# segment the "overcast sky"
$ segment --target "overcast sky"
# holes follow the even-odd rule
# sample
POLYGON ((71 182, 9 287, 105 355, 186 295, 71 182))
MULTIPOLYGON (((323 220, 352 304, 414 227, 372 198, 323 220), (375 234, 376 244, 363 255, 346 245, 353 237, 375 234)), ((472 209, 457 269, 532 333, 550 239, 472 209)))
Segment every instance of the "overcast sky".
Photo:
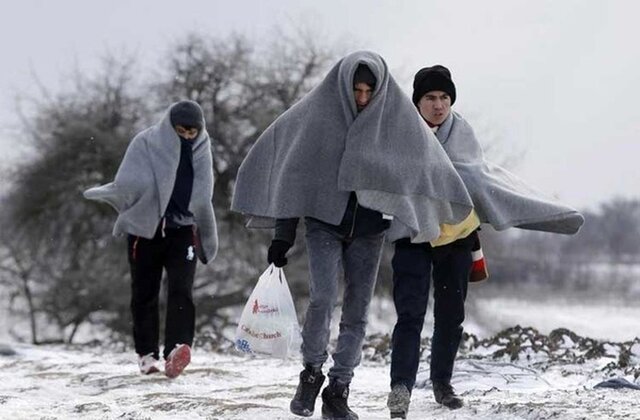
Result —
POLYGON ((420 67, 440 63, 450 68, 459 94, 454 108, 467 117, 481 135, 497 140, 506 153, 524 151, 524 158, 514 171, 529 183, 577 207, 592 207, 615 196, 640 197, 640 107, 635 104, 640 96, 640 25, 636 22, 640 12, 640 2, 591 0, 393 1, 305 1, 187 0, 177 1, 155 0, 127 1, 112 0, 22 0, 3 4, 0 16, 0 90, 0 158, 3 168, 11 165, 20 155, 20 135, 16 128, 14 95, 35 91, 32 72, 36 73, 44 85, 56 90, 74 65, 89 72, 105 49, 133 51, 148 63, 158 63, 167 46, 190 30, 221 36, 237 31, 257 40, 269 36, 277 26, 292 27, 292 23, 312 27, 322 41, 369 49, 381 54, 402 86, 410 93, 412 76, 420 67))

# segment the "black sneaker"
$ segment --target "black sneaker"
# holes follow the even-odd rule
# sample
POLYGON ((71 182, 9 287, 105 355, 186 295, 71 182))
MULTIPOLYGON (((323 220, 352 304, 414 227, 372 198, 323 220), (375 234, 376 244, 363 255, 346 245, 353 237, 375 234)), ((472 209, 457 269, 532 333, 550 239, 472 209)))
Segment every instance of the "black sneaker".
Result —
POLYGON ((300 374, 300 378, 296 393, 290 404, 290 411, 294 414, 301 416, 308 417, 312 416, 314 412, 315 402, 321 387, 324 382, 325 378, 320 367, 315 368, 309 365, 305 365, 305 369, 300 374))
POLYGON ((323 389, 322 396, 323 403, 322 408, 322 418, 326 420, 358 420, 359 418, 357 414, 350 409, 347 402, 349 393, 349 385, 339 383, 338 381, 332 380, 328 386, 323 389))
POLYGON ((441 382, 433 381, 433 391, 436 402, 445 406, 451 409, 457 409, 463 407, 463 401, 455 392, 450 383, 446 382, 441 382))

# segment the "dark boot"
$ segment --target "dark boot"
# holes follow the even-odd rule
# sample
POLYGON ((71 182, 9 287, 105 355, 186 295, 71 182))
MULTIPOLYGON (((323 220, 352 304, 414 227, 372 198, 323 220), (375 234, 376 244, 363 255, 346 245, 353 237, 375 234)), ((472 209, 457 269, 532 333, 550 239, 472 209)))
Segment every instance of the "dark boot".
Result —
POLYGON ((350 409, 347 402, 349 393, 349 384, 342 384, 335 380, 331 380, 330 384, 323 389, 322 396, 323 403, 322 408, 322 418, 326 420, 358 420, 359 418, 357 414, 350 409))
POLYGON ((393 386, 391 391, 388 396, 387 405, 390 411, 390 418, 393 419, 395 418, 406 419, 409 407, 410 402, 411 394, 407 387, 403 384, 397 384, 393 386))
POLYGON ((463 400, 457 395, 452 387, 449 382, 441 382, 433 381, 433 389, 434 395, 436 402, 445 406, 451 409, 457 409, 463 407, 463 400))
POLYGON ((308 417, 313 415, 316 399, 324 381, 325 377, 322 373, 321 367, 313 367, 309 365, 305 365, 305 369, 301 372, 298 386, 295 395, 291 401, 290 406, 290 411, 294 414, 301 416, 308 417))

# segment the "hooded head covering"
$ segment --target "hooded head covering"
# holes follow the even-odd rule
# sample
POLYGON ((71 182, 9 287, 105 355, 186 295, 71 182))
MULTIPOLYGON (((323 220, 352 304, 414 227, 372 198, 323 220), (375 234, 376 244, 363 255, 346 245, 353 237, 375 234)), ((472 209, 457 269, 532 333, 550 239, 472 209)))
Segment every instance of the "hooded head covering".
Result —
POLYGON ((364 83, 371 87, 372 89, 375 88, 376 82, 376 78, 372 71, 369 68, 369 67, 363 64, 359 64, 354 75, 354 80, 353 82, 354 86, 359 83, 364 83))
POLYGON ((423 68, 417 72, 414 78, 412 99, 415 106, 425 94, 431 91, 442 91, 448 94, 451 99, 451 105, 455 104, 456 96, 456 89, 451 76, 450 70, 441 65, 433 65, 435 66, 423 68))
POLYGON ((439 223, 459 223, 471 212, 472 204, 461 180, 434 135, 428 130, 409 99, 390 75, 383 59, 375 53, 362 51, 347 55, 337 63, 319 85, 270 125, 255 143, 240 167, 235 186, 232 210, 252 216, 249 227, 272 227, 275 218, 312 217, 337 226, 342 218, 351 192, 355 190, 360 205, 391 216, 427 241, 439 237, 439 223), (376 80, 371 102, 358 114, 353 89, 354 75, 361 64, 367 65, 376 80))
MULTIPOLYGON (((182 102, 169 107, 161 121, 137 134, 130 143, 113 182, 97 187, 91 188, 84 192, 84 198, 106 202, 115 208, 119 213, 113 229, 114 236, 125 233, 152 239, 165 212, 172 194, 180 158, 181 143, 171 121, 172 110, 182 102)), ((199 243, 195 250, 202 261, 206 263, 215 257, 218 245, 217 228, 212 203, 213 188, 214 182, 212 164, 211 142, 206 129, 202 129, 192 143, 194 178, 189 210, 194 216, 197 228, 199 243)), ((192 102, 199 109, 199 104, 192 102)))

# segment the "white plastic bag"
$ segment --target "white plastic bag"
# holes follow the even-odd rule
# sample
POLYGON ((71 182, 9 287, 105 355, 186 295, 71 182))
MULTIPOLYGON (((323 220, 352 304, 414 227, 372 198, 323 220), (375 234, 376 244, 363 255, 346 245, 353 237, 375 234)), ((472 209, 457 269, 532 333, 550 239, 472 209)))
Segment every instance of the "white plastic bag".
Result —
POLYGON ((278 268, 271 264, 261 275, 243 310, 236 333, 235 344, 237 349, 244 352, 262 354, 280 358, 284 358, 299 351, 302 340, 298 320, 290 291, 282 268, 278 268))

